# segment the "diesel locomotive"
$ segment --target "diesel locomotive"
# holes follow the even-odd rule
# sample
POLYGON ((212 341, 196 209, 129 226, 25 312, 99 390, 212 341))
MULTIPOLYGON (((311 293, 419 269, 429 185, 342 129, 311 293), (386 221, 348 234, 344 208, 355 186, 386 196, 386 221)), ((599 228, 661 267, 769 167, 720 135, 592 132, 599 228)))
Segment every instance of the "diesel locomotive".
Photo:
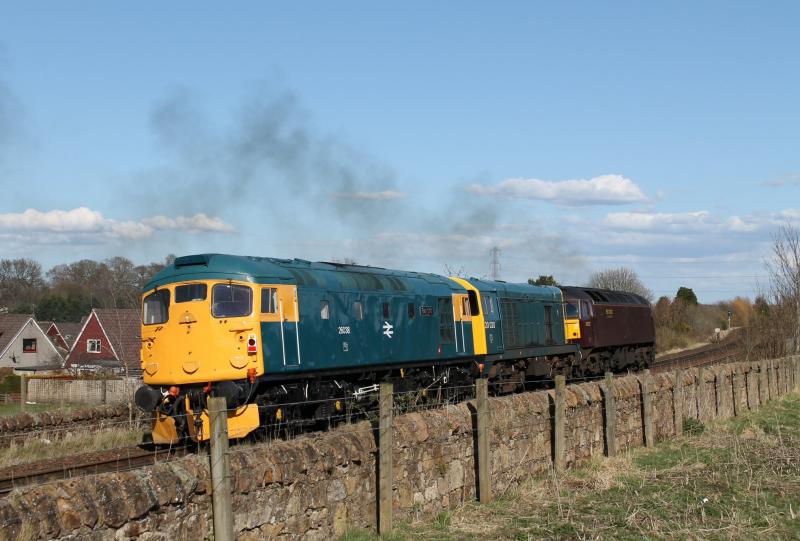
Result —
POLYGON ((298 419, 323 419, 342 411, 345 402, 362 399, 377 390, 379 382, 392 381, 398 391, 468 388, 477 377, 489 377, 493 393, 522 390, 527 382, 560 374, 572 377, 649 365, 654 353, 654 329, 648 301, 632 294, 582 288, 562 288, 479 280, 345 264, 214 254, 182 256, 146 284, 142 299, 142 367, 145 384, 135 392, 137 406, 155 414, 153 441, 158 444, 174 443, 187 437, 197 442, 208 439, 207 396, 225 396, 229 408, 228 435, 240 439, 266 425, 298 419))

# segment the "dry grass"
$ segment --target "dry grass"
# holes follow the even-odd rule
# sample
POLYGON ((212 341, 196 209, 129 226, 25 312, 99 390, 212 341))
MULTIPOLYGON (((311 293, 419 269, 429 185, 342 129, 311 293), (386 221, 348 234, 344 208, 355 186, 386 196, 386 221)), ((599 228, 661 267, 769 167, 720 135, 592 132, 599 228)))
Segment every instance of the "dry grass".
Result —
MULTIPOLYGON (((517 539, 800 539, 800 395, 791 395, 745 417, 709 425, 701 434, 661 443, 654 450, 640 449, 612 459, 599 459, 561 475, 550 474, 527 482, 490 505, 465 504, 452 512, 441 513, 433 522, 402 523, 390 539, 460 540, 517 539)), ((375 539, 367 532, 352 532, 345 537, 354 540, 375 539)))
POLYGON ((73 430, 57 440, 46 434, 28 440, 21 444, 13 443, 8 447, 0 448, 0 468, 83 453, 131 446, 140 442, 142 436, 141 431, 118 428, 99 430, 73 430))

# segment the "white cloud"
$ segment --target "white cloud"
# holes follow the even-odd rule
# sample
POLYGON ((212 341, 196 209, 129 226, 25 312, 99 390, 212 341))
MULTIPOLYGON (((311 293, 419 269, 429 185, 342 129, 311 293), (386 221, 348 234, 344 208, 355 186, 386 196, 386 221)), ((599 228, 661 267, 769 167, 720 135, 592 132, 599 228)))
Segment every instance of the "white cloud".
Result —
POLYGON ((229 224, 225 223, 222 219, 215 217, 210 217, 203 213, 199 213, 192 216, 180 216, 173 218, 166 217, 160 215, 142 220, 143 224, 159 230, 183 230, 194 233, 199 232, 231 232, 235 229, 229 224))
POLYGON ((68 210, 59 210, 42 211, 35 209, 28 209, 19 213, 8 213, 0 214, 0 238, 15 238, 19 240, 26 238, 33 242, 39 243, 49 236, 58 235, 62 242, 85 242, 94 243, 103 239, 136 240, 150 237, 158 231, 168 230, 192 233, 207 232, 232 232, 234 228, 219 218, 199 213, 192 216, 178 216, 171 218, 163 216, 156 216, 137 221, 119 221, 104 217, 101 212, 84 207, 68 210))
POLYGON ((694 231, 709 226, 710 216, 709 211, 698 211, 694 212, 674 213, 621 212, 608 214, 605 221, 609 226, 619 229, 642 231, 658 231, 665 232, 694 231))
POLYGON ((528 199, 549 201, 560 204, 576 206, 581 205, 617 205, 647 202, 648 199, 636 183, 620 175, 603 175, 586 180, 547 181, 533 178, 529 179, 517 178, 509 179, 492 186, 473 184, 467 187, 466 191, 473 194, 516 199, 528 199))
POLYGON ((335 192, 331 194, 332 197, 340 199, 362 200, 369 201, 379 201, 396 199, 405 197, 405 194, 396 191, 386 190, 387 191, 365 192, 335 192))

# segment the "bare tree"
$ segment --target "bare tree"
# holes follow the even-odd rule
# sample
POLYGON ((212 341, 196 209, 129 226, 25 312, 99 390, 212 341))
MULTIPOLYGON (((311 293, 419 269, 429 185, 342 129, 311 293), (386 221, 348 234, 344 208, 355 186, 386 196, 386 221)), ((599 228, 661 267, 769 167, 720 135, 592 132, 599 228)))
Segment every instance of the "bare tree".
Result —
POLYGON ((793 338, 793 351, 800 354, 800 229, 790 223, 781 226, 773 239, 772 259, 767 262, 770 281, 770 291, 773 304, 783 308, 788 319, 791 324, 789 336, 793 338))
POLYGON ((30 305, 36 302, 45 286, 41 265, 35 260, 23 258, 17 259, 0 259, 0 305, 5 305, 8 309, 16 305, 30 305))
POLYGON ((592 273, 586 286, 596 288, 628 292, 640 295, 649 301, 652 301, 653 297, 652 291, 645 287, 634 270, 624 267, 606 269, 592 273))

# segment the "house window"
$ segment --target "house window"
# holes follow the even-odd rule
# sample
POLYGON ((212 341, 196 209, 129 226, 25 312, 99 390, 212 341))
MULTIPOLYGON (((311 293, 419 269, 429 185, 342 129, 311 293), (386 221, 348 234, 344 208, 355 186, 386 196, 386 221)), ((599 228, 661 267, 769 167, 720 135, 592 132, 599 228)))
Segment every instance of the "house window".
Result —
POLYGON ((101 339, 87 339, 87 352, 92 353, 101 353, 101 339))
POLYGON ((261 313, 271 313, 273 314, 277 312, 278 301, 277 292, 277 288, 263 288, 261 291, 261 313))
POLYGON ((326 300, 322 300, 321 303, 320 311, 321 319, 326 320, 328 320, 330 316, 330 311, 329 302, 326 300))
POLYGON ((36 338, 23 338, 23 353, 36 353, 36 338))

